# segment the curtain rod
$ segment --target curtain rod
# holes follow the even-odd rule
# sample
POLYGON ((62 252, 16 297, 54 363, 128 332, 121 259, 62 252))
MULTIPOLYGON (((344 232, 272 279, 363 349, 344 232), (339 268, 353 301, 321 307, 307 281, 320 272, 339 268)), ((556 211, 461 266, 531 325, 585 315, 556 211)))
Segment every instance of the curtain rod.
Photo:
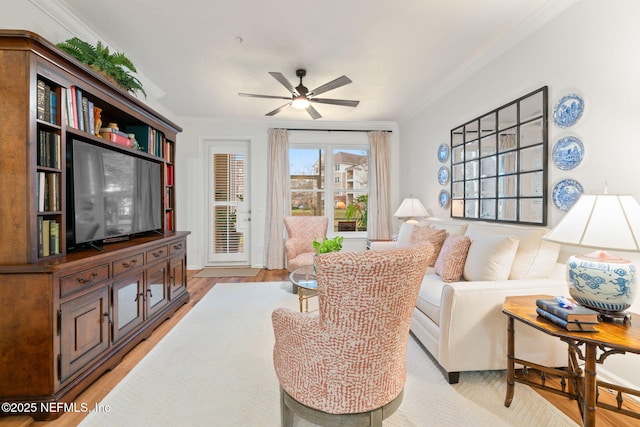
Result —
POLYGON ((377 129, 369 130, 347 129, 318 129, 298 128, 284 128, 285 130, 292 131, 315 131, 338 132, 370 132, 374 131, 389 132, 394 132, 391 130, 377 129))

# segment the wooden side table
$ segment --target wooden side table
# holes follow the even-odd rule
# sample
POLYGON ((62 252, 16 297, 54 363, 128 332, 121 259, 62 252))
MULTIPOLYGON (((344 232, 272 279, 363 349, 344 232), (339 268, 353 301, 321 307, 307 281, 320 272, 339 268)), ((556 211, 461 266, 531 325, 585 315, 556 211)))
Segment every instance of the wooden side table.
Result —
MULTIPOLYGON (((574 332, 568 331, 538 316, 536 312, 536 299, 553 299, 550 295, 506 296, 502 311, 508 316, 508 356, 507 387, 505 406, 509 407, 514 397, 514 383, 518 382, 550 391, 577 400, 584 426, 592 427, 596 425, 596 407, 602 408, 640 419, 640 414, 622 408, 625 394, 640 397, 640 391, 600 381, 596 377, 596 364, 602 364, 609 355, 616 354, 635 353, 640 355, 640 325, 602 322, 597 326, 598 332, 574 332), (568 367, 564 369, 546 367, 516 358, 514 344, 514 324, 516 320, 550 335, 555 336, 568 344, 568 367), (562 390, 547 386, 544 381, 540 384, 527 379, 525 374, 521 377, 515 374, 515 363, 523 366, 525 371, 529 368, 539 370, 543 375, 552 374, 561 377, 562 390), (597 386, 601 386, 617 391, 618 407, 597 401, 597 386), (578 364, 578 359, 584 360, 584 371, 578 364)), ((640 319, 637 314, 634 318, 640 319)))

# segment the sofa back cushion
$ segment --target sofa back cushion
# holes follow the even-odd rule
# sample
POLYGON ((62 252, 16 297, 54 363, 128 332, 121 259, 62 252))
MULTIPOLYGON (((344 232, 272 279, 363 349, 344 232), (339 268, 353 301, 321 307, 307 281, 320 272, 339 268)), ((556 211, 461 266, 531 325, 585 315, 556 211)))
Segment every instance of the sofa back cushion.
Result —
POLYGON ((519 243, 511 268, 508 279, 512 280, 527 279, 537 279, 546 278, 550 276, 555 266, 559 253, 560 245, 541 239, 550 230, 543 227, 537 227, 515 226, 503 224, 475 223, 468 224, 468 226, 465 234, 473 240, 481 238, 483 233, 491 233, 515 237, 519 239, 519 243))
POLYGON ((482 232, 484 233, 475 233, 471 243, 464 268, 463 275, 464 279, 468 281, 490 281, 507 280, 509 276, 519 243, 518 237, 482 232))

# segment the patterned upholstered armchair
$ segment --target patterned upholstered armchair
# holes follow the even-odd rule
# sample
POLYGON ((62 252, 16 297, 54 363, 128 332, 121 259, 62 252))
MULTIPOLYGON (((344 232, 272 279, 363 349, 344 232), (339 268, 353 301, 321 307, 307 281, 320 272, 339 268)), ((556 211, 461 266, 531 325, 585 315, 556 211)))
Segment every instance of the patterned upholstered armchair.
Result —
POLYGON ((406 378, 406 352, 410 321, 420 285, 433 249, 431 245, 425 244, 409 248, 359 252, 341 252, 319 255, 316 259, 319 313, 301 313, 285 308, 278 308, 272 313, 275 341, 273 356, 275 369, 280 384, 282 425, 292 426, 294 413, 312 422, 322 425, 379 425, 400 406, 406 378))
POLYGON ((312 264, 315 251, 312 245, 314 239, 322 240, 327 234, 328 224, 328 218, 324 216, 290 216, 284 218, 284 222, 288 237, 285 246, 287 262, 287 270, 292 271, 303 266, 312 264))

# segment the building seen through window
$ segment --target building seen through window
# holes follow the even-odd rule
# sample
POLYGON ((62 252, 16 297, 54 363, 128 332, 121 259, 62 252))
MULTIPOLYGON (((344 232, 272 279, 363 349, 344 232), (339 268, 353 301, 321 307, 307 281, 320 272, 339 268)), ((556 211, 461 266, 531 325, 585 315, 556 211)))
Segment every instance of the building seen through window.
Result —
POLYGON ((360 149, 319 147, 321 148, 290 148, 290 161, 291 215, 309 215, 328 216, 335 232, 349 232, 366 231, 368 206, 368 170, 369 156, 368 150, 360 149), (325 155, 330 152, 330 156, 325 155))

